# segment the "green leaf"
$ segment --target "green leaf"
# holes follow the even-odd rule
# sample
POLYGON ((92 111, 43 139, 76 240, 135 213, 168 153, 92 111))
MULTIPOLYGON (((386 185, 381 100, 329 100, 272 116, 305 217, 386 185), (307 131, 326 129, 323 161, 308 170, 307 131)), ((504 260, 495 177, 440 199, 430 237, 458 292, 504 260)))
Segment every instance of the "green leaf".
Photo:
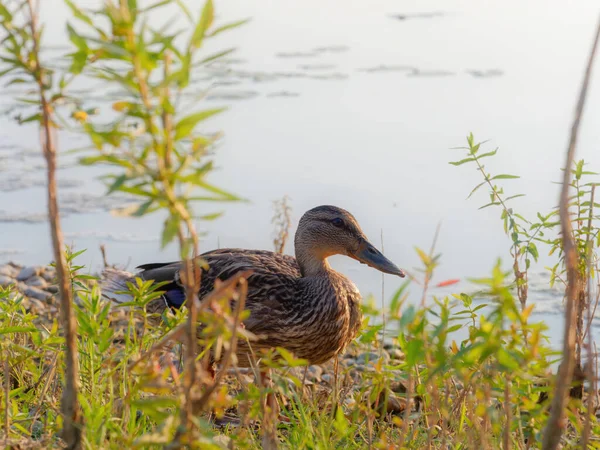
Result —
POLYGON ((410 283, 410 280, 407 280, 398 288, 392 297, 390 304, 390 313, 394 314, 398 313, 404 296, 403 297, 404 292, 407 288, 410 283))
POLYGON ((39 122, 42 118, 41 114, 40 113, 36 113, 29 116, 24 119, 20 120, 19 121, 20 124, 37 121, 39 122))
POLYGON ((2 16, 4 20, 4 21, 9 23, 12 22, 13 18, 13 17, 7 7, 2 4, 0 4, 0 16, 2 16))
POLYGON ((26 332, 35 332, 38 330, 34 327, 20 326, 10 326, 6 327, 0 328, 0 335, 5 334, 13 333, 26 332))
POLYGON ((166 5, 172 3, 172 1, 170 0, 161 0, 163 1, 158 1, 158 2, 145 8, 138 10, 141 12, 146 13, 152 10, 166 5))
POLYGON ((498 149, 494 149, 496 150, 490 152, 479 155, 478 158, 479 159, 486 157, 494 156, 497 153, 498 149))
POLYGON ((497 349, 496 355, 500 364, 506 368, 510 370, 517 370, 520 366, 518 362, 513 355, 503 348, 501 347, 497 349))
POLYGON ((194 21, 193 17, 191 13, 185 4, 182 0, 174 0, 184 13, 190 22, 193 23, 194 21))
POLYGON ((516 179, 521 177, 513 175, 507 174, 499 174, 501 175, 497 175, 492 178, 491 179, 491 180, 502 179, 516 179))
POLYGON ((21 78, 13 78, 13 79, 6 83, 5 86, 7 87, 16 84, 21 84, 26 83, 31 81, 21 78))
POLYGON ((537 261, 539 257, 539 253, 537 248, 535 244, 533 243, 529 243, 527 247, 527 250, 529 254, 531 254, 535 261, 537 261))
POLYGON ((70 8, 73 15, 73 16, 89 25, 93 26, 93 23, 90 17, 86 15, 83 11, 74 4, 72 0, 65 0, 66 4, 70 8))
POLYGON ((121 174, 123 175, 118 176, 108 190, 107 195, 112 193, 120 188, 128 178, 129 177, 125 174, 121 174))
POLYGON ((69 72, 75 75, 80 74, 83 70, 87 61, 88 55, 86 51, 80 51, 72 54, 72 60, 71 65, 69 69, 69 72))
POLYGON ((417 247, 415 247, 415 251, 416 251, 423 264, 423 265, 428 266, 430 263, 431 265, 431 258, 421 249, 417 247))
POLYGON ((179 216, 169 216, 166 220, 164 226, 161 239, 161 247, 163 248, 169 243, 170 243, 177 234, 179 228, 180 220, 179 216))
POLYGON ((498 202, 491 202, 487 204, 478 208, 479 210, 484 209, 488 207, 496 205, 500 205, 500 203, 498 202))
POLYGON ((203 220, 207 221, 214 220, 220 217, 225 213, 222 212, 217 212, 215 213, 203 215, 198 217, 199 220, 203 220))
POLYGON ((202 11, 201 16, 192 35, 189 46, 189 49, 196 49, 201 46, 207 30, 211 25, 214 19, 214 10, 212 0, 207 0, 202 11))
POLYGON ((183 138, 188 137, 198 123, 204 120, 225 110, 227 108, 220 108, 216 109, 208 110, 192 114, 182 119, 176 124, 175 129, 175 140, 179 140, 183 138))
POLYGON ((468 162, 475 161, 476 161, 476 158, 470 157, 458 161, 450 162, 448 163, 455 166, 459 166, 468 162))
POLYGON ((505 202, 510 200, 513 199, 521 197, 523 197, 526 195, 524 194, 516 194, 518 195, 514 195, 509 197, 505 199, 505 202))
POLYGON ((249 22, 251 20, 249 19, 245 19, 238 21, 234 22, 221 26, 217 28, 209 34, 205 36, 210 37, 211 37, 215 36, 220 33, 230 29, 236 28, 249 22))
POLYGON ((68 23, 67 24, 67 29, 69 37, 69 38, 77 48, 81 51, 88 51, 88 48, 86 40, 76 32, 72 26, 68 23))
POLYGON ((148 200, 148 201, 141 204, 137 210, 132 213, 132 216, 139 217, 144 215, 149 210, 151 205, 153 204, 154 200, 148 200))
POLYGON ((487 183, 487 181, 483 181, 474 188, 470 193, 467 198, 468 199, 482 186, 487 183))
POLYGON ((194 64, 194 66, 200 66, 213 61, 230 54, 234 52, 236 48, 232 48, 216 53, 205 58, 194 64))
POLYGON ((196 180, 194 184, 216 194, 220 195, 223 198, 220 200, 235 201, 239 201, 240 198, 221 189, 211 185, 207 183, 202 180, 196 180))

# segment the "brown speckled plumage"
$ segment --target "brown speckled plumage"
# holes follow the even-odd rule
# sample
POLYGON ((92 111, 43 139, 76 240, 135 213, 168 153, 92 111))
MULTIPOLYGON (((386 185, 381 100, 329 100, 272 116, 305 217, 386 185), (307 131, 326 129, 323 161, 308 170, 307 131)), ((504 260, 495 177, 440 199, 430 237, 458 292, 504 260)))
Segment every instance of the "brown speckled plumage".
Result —
MULTIPOLYGON (((246 308, 251 311, 249 318, 244 321, 246 329, 259 336, 259 340, 251 343, 252 351, 279 346, 314 364, 324 363, 343 350, 350 341, 355 338, 361 325, 360 294, 357 288, 348 278, 332 269, 326 261, 327 257, 336 254, 345 254, 387 272, 403 276, 402 272, 385 259, 367 240, 353 216, 343 209, 331 206, 321 206, 308 211, 301 219, 295 239, 296 258, 267 251, 236 249, 223 249, 206 252, 199 257, 208 264, 208 270, 202 273, 199 295, 200 299, 212 291, 216 279, 226 280, 241 271, 250 270, 246 308)), ((176 263, 140 265, 141 272, 136 275, 146 280, 171 281, 169 285, 162 287, 166 292, 164 299, 154 304, 160 307, 174 306, 169 300, 182 297, 182 288, 179 282, 179 274, 182 264, 176 263)), ((238 365, 249 366, 247 342, 238 342, 238 365)))

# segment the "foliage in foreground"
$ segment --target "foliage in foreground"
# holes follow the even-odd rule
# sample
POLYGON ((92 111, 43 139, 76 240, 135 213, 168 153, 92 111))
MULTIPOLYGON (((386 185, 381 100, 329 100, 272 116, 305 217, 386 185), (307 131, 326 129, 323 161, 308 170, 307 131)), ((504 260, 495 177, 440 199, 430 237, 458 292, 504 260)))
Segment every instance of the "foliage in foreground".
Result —
MULTIPOLYGON (((465 293, 432 300, 430 307, 420 308, 406 304, 408 284, 403 285, 391 300, 386 326, 404 356, 390 360, 381 351, 380 333, 382 325, 375 323, 382 312, 367 304, 364 330, 349 353, 366 352, 373 359, 358 370, 354 364, 341 365, 337 388, 331 376, 320 383, 303 386, 302 368, 293 370, 289 367, 303 364, 282 351, 286 364, 276 372, 276 389, 282 396, 282 413, 288 420, 279 424, 276 437, 283 448, 404 448, 499 448, 508 441, 517 448, 537 448, 548 414, 547 395, 550 389, 550 366, 557 356, 547 347, 543 324, 529 322, 530 309, 521 312, 507 276, 497 263, 489 278, 474 280, 480 288, 476 298, 488 298, 484 304, 465 293)), ((177 430, 182 389, 179 377, 179 344, 174 340, 158 352, 148 353, 183 321, 184 313, 166 313, 159 319, 145 312, 145 305, 159 294, 145 282, 131 287, 135 297, 133 308, 111 308, 92 281, 72 271, 78 295, 79 352, 81 389, 79 395, 85 422, 83 436, 85 448, 161 448, 170 444, 177 430)), ((12 287, 0 290, 0 323, 2 352, 8 364, 2 376, 10 393, 8 404, 3 397, 2 422, 7 424, 11 443, 30 439, 47 447, 58 446, 56 434, 62 424, 57 410, 61 387, 63 338, 55 318, 37 317, 27 312, 12 287)), ((230 437, 236 448, 260 448, 264 413, 260 400, 270 388, 248 381, 248 375, 232 370, 210 404, 215 416, 202 413, 195 416, 200 433, 194 448, 217 448, 223 441, 219 434, 230 437), (237 418, 241 425, 220 430, 213 423, 226 413, 237 418)), ((564 443, 576 447, 585 420, 580 400, 571 400, 569 432, 564 443)), ((593 417, 592 436, 600 434, 600 427, 593 417)), ((227 332, 227 325, 215 327, 220 332, 227 332)), ((591 448, 599 448, 600 442, 590 441, 591 448)), ((211 330, 203 338, 211 340, 211 330)))

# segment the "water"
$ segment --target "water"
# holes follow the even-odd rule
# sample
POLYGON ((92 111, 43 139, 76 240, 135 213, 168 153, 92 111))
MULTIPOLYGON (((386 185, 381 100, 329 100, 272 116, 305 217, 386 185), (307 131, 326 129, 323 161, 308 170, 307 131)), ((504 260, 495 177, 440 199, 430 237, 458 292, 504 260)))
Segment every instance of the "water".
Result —
MULTIPOLYGON (((219 22, 251 17, 250 23, 211 42, 207 51, 235 46, 239 49, 230 60, 198 75, 204 80, 196 89, 208 89, 207 97, 197 108, 229 105, 229 111, 210 122, 206 131, 224 130, 226 136, 214 159, 219 168, 212 178, 215 184, 251 200, 243 205, 202 206, 208 212, 226 210, 224 218, 202 225, 204 250, 220 247, 272 248, 272 201, 286 194, 292 198, 294 224, 305 210, 320 204, 335 204, 352 211, 377 247, 383 238, 386 255, 406 270, 420 265, 412 246, 428 249, 438 223, 442 223, 437 251, 443 254, 436 281, 459 277, 464 283, 438 291, 447 293, 466 288, 465 276, 486 276, 499 256, 508 261, 508 240, 503 234, 498 209, 477 210, 487 199, 484 190, 467 202, 466 196, 480 178, 469 166, 454 168, 446 162, 461 158, 461 152, 449 148, 464 145, 466 135, 472 131, 479 140, 489 139, 489 150, 500 146, 499 154, 487 167, 495 173, 517 173, 523 178, 505 183, 507 192, 529 194, 514 202, 514 208, 532 217, 536 211, 546 212, 557 203, 559 181, 574 105, 597 17, 598 3, 588 0, 567 7, 559 1, 501 2, 433 1, 303 1, 302 6, 282 0, 234 0, 216 3, 219 22)), ((175 246, 161 251, 157 240, 164 217, 156 215, 137 220, 112 217, 107 210, 120 202, 105 198, 103 185, 95 178, 102 170, 75 166, 73 156, 64 156, 60 193, 67 213, 62 222, 68 242, 89 251, 81 259, 94 270, 100 267, 99 243, 106 243, 109 260, 130 267, 146 262, 177 259, 175 246)), ((44 219, 43 161, 36 153, 38 135, 33 127, 16 127, 12 121, 0 119, 0 259, 36 264, 51 260, 49 233, 44 219)), ((600 110, 600 71, 596 67, 576 155, 600 171, 600 129, 594 126, 600 110)), ((533 291, 537 317, 550 323, 553 342, 561 341, 561 292, 533 291)), ((363 293, 381 294, 381 274, 344 257, 332 258, 333 266, 353 279, 363 293)), ((65 44, 64 21, 68 14, 61 0, 44 0, 49 44, 65 44)), ((61 135, 60 146, 64 150, 82 146, 86 141, 61 135)), ((386 276, 385 295, 389 297, 401 281, 386 276)), ((539 280, 548 257, 532 270, 539 280)), ((90 0, 78 2, 81 6, 98 4, 90 0)), ((5 106, 11 97, 5 95, 0 100, 5 106)))

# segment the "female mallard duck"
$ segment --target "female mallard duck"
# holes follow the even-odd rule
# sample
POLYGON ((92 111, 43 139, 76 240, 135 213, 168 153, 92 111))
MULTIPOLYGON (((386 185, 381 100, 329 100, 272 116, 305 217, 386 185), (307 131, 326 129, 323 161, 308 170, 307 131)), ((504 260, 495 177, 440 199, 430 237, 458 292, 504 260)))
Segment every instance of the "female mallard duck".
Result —
MULTIPOLYGON (((253 351, 275 347, 282 347, 313 364, 324 363, 341 351, 358 333, 361 323, 360 295, 358 289, 348 278, 332 269, 326 260, 330 256, 339 254, 348 256, 383 272, 404 277, 404 272, 391 262, 368 241, 356 220, 349 212, 334 206, 319 206, 306 212, 301 219, 295 237, 295 252, 296 258, 267 251, 235 249, 223 249, 207 252, 200 256, 209 266, 201 275, 200 300, 212 290, 216 279, 226 280, 241 271, 251 270, 252 274, 247 278, 248 292, 245 307, 251 314, 244 322, 245 328, 259 338, 251 343, 253 351)), ((183 267, 182 262, 147 264, 137 267, 142 270, 136 276, 157 282, 171 281, 162 287, 164 304, 174 308, 180 308, 186 298, 179 274, 183 267)), ((125 281, 131 281, 131 274, 112 271, 104 282, 104 294, 116 301, 130 300, 110 292, 126 290, 125 281)), ((249 367, 249 345, 239 341, 237 352, 239 367, 249 367)))

